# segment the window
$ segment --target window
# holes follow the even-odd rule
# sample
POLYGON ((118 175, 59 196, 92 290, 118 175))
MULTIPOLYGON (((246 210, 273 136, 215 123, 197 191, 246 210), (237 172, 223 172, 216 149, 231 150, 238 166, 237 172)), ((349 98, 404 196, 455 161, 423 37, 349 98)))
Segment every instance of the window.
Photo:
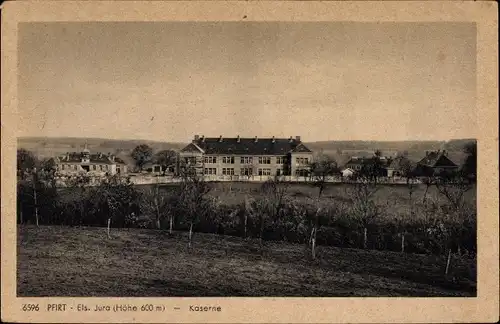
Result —
POLYGON ((308 171, 303 169, 298 169, 300 170, 296 170, 296 176, 305 177, 308 175, 308 171))
POLYGON ((279 164, 285 164, 286 162, 286 157, 284 156, 278 156, 276 159, 276 163, 279 164))
POLYGON ((253 162, 253 158, 251 157, 241 157, 240 160, 241 158, 240 163, 243 164, 252 164, 253 162))
POLYGON ((223 157, 223 163, 226 164, 234 164, 234 156, 227 156, 223 157))
POLYGON ((234 168, 223 168, 222 171, 222 175, 234 175, 234 168))
POLYGON ((270 175, 271 175, 271 169, 265 168, 260 168, 258 169, 258 173, 260 176, 265 175, 263 176, 270 175))
POLYGON ((94 171, 97 170, 97 166, 95 165, 93 165, 92 168, 94 171))
POLYGON ((252 168, 241 168, 240 170, 240 174, 246 176, 251 176, 252 174, 252 168))
POLYGON ((204 174, 207 175, 216 175, 216 168, 205 168, 204 170, 204 174))
POLYGON ((259 157, 259 164, 271 164, 271 157, 259 157))
POLYGON ((298 164, 303 165, 307 165, 309 163, 309 159, 307 158, 300 157, 296 158, 297 165, 298 164))
POLYGON ((283 170, 278 168, 277 170, 276 168, 276 175, 279 176, 283 175, 283 170))
POLYGON ((217 163, 216 160, 217 160, 216 156, 205 156, 204 159, 204 163, 207 164, 213 164, 217 163))
POLYGON ((196 157, 185 157, 185 159, 184 159, 186 164, 196 164, 196 157))

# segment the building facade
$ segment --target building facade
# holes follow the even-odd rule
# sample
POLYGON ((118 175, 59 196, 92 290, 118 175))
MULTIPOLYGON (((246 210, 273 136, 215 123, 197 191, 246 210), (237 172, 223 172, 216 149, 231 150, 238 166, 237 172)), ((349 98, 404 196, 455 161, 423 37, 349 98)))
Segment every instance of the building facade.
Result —
POLYGON ((107 154, 101 153, 91 154, 86 146, 82 152, 69 152, 54 159, 56 164, 56 170, 59 175, 69 175, 82 173, 84 172, 90 175, 99 176, 122 174, 128 173, 128 168, 125 162, 109 153, 107 154))
POLYGON ((238 137, 230 138, 217 137, 211 138, 195 135, 191 143, 181 150, 179 154, 180 162, 180 168, 190 167, 195 169, 197 174, 211 177, 215 179, 219 177, 230 177, 236 179, 241 179, 259 177, 292 176, 308 176, 313 156, 312 152, 301 141, 300 136, 287 138, 242 138, 238 137))

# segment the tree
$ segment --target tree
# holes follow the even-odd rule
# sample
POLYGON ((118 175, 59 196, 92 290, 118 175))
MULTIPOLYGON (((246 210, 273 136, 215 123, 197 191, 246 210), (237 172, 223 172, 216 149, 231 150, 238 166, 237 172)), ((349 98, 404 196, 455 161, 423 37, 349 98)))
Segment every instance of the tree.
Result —
POLYGON ((462 168, 462 172, 464 177, 474 182, 476 181, 477 173, 477 143, 478 142, 475 141, 468 143, 464 146, 463 150, 466 155, 467 155, 466 159, 462 168))
POLYGON ((205 182, 202 177, 197 176, 196 173, 190 172, 184 172, 182 175, 182 179, 180 187, 180 195, 178 201, 178 210, 183 213, 186 221, 189 227, 189 241, 188 245, 190 249, 192 244, 193 229, 194 225, 199 221, 202 216, 211 210, 210 200, 206 197, 210 190, 209 184, 205 182))
POLYGON ((135 147, 131 154, 131 157, 135 160, 136 166, 140 169, 148 162, 152 160, 153 152, 152 148, 145 144, 142 144, 136 147, 135 147))
POLYGON ((384 164, 381 158, 381 151, 376 150, 374 154, 371 158, 365 160, 357 176, 359 178, 363 181, 367 181, 377 183, 379 177, 384 176, 384 164))
POLYGON ((351 210, 352 216, 363 229, 363 248, 367 248, 367 235, 368 227, 380 216, 382 211, 376 203, 373 196, 378 189, 377 185, 368 178, 361 178, 352 186, 349 195, 352 203, 351 210))
POLYGON ((446 243, 448 250, 448 256, 445 274, 447 275, 450 264, 452 249, 455 244, 458 254, 461 254, 460 240, 460 236, 463 229, 472 226, 475 228, 476 220, 476 214, 475 207, 468 204, 465 198, 465 194, 474 187, 468 178, 464 178, 461 172, 454 173, 448 173, 444 176, 439 177, 436 181, 435 185, 439 193, 447 199, 448 204, 441 206, 441 209, 444 214, 443 220, 444 231, 446 239, 446 243))
POLYGON ((164 218, 169 217, 169 233, 172 234, 173 230, 173 221, 175 206, 176 201, 173 196, 169 196, 164 192, 160 191, 159 184, 156 184, 155 187, 145 192, 141 196, 141 212, 154 216, 154 222, 157 228, 161 230, 161 222, 164 218))
POLYGON ((406 186, 408 190, 409 198, 410 216, 413 216, 413 203, 412 198, 416 188, 416 183, 417 179, 416 168, 415 164, 407 158, 403 156, 404 157, 398 157, 399 161, 399 166, 401 174, 406 180, 406 186))
POLYGON ((73 209, 69 211, 73 218, 73 213, 79 212, 79 222, 81 226, 90 210, 92 199, 90 199, 91 192, 89 190, 89 185, 91 181, 90 177, 87 173, 83 172, 75 175, 69 178, 66 182, 66 186, 70 188, 71 196, 71 200, 67 203, 68 207, 73 209))
POLYGON ((36 168, 39 162, 32 152, 22 148, 17 150, 17 170, 20 174, 22 179, 26 178, 25 177, 25 172, 30 172, 35 168, 36 168))
POLYGON ((327 184, 328 177, 332 176, 336 174, 340 171, 335 160, 326 155, 321 154, 311 165, 311 173, 310 175, 312 184, 319 189, 318 198, 320 198, 327 184))
POLYGON ((171 150, 163 150, 158 152, 157 152, 154 157, 154 161, 160 165, 165 168, 176 165, 177 161, 177 154, 175 151, 171 150))
MULTIPOLYGON (((270 179, 262 184, 260 188, 260 197, 257 199, 246 199, 245 206, 246 212, 253 220, 258 221, 259 227, 259 244, 261 253, 263 253, 263 237, 264 231, 269 225, 277 222, 280 217, 285 205, 285 201, 287 193, 288 187, 287 183, 283 183, 276 179, 270 179)), ((246 233, 247 218, 245 218, 245 231, 246 233)))
POLYGON ((93 196, 92 201, 95 201, 95 211, 107 215, 107 231, 109 239, 110 237, 110 229, 113 219, 117 226, 123 226, 126 222, 127 216, 134 214, 139 211, 139 206, 137 205, 139 194, 135 189, 133 185, 128 179, 124 179, 116 175, 106 178, 93 192, 93 196))

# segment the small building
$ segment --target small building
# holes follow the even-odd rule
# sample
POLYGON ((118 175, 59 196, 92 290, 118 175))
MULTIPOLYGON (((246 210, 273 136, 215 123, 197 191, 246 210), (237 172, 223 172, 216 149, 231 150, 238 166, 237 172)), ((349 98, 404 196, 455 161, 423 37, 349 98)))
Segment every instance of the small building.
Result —
POLYGON ((293 176, 306 177, 310 172, 310 164, 313 159, 313 152, 302 143, 300 136, 287 138, 242 138, 238 136, 231 138, 223 138, 222 136, 211 138, 195 135, 193 141, 180 151, 179 156, 181 165, 194 168, 199 175, 218 176, 229 176, 236 178, 246 178, 256 176, 293 176))
POLYGON ((356 171, 352 170, 354 169, 348 168, 346 168, 341 171, 341 174, 344 179, 345 178, 349 178, 354 176, 356 172, 356 171))
POLYGON ((158 163, 150 162, 146 162, 142 167, 142 172, 151 173, 151 174, 160 175, 173 175, 175 172, 175 165, 163 165, 158 163))
POLYGON ((91 154, 86 145, 85 148, 82 152, 67 152, 66 154, 59 156, 54 159, 57 172, 61 175, 68 175, 86 172, 92 175, 99 176, 121 174, 126 174, 128 171, 128 167, 124 161, 117 157, 109 153, 108 154, 100 153, 91 154))
POLYGON ((458 165, 453 162, 448 156, 447 152, 444 150, 439 150, 431 152, 427 151, 425 157, 420 160, 417 164, 417 168, 420 176, 434 176, 449 172, 458 171, 458 165))
POLYGON ((345 168, 348 169, 355 171, 360 171, 362 168, 365 162, 365 158, 363 157, 358 157, 354 156, 349 159, 349 161, 345 164, 345 168))

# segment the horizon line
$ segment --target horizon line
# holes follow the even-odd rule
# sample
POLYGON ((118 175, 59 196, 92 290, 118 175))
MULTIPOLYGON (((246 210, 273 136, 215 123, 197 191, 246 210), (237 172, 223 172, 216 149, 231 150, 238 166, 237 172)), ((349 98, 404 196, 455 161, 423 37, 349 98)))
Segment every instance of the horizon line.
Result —
MULTIPOLYGON (((141 141, 162 143, 181 144, 189 143, 193 140, 194 136, 189 140, 185 141, 175 141, 161 140, 138 138, 117 138, 95 137, 62 136, 18 136, 16 140, 25 139, 64 139, 97 140, 124 141, 141 141)), ((474 138, 465 137, 463 138, 437 139, 407 139, 385 140, 361 139, 346 139, 324 140, 320 140, 302 141, 306 143, 325 142, 395 142, 447 142, 457 140, 471 140, 478 141, 474 138)), ((219 138, 220 134, 219 136, 212 136, 214 137, 205 136, 205 138, 219 138)), ((278 139, 283 138, 287 139, 290 137, 274 137, 278 139)), ((232 137, 222 137, 225 138, 237 138, 238 135, 232 137)), ((263 139, 267 138, 271 139, 272 137, 257 137, 263 139)), ((253 137, 248 137, 242 136, 239 138, 255 138, 253 137)), ((291 136, 294 138, 296 136, 291 136)))

